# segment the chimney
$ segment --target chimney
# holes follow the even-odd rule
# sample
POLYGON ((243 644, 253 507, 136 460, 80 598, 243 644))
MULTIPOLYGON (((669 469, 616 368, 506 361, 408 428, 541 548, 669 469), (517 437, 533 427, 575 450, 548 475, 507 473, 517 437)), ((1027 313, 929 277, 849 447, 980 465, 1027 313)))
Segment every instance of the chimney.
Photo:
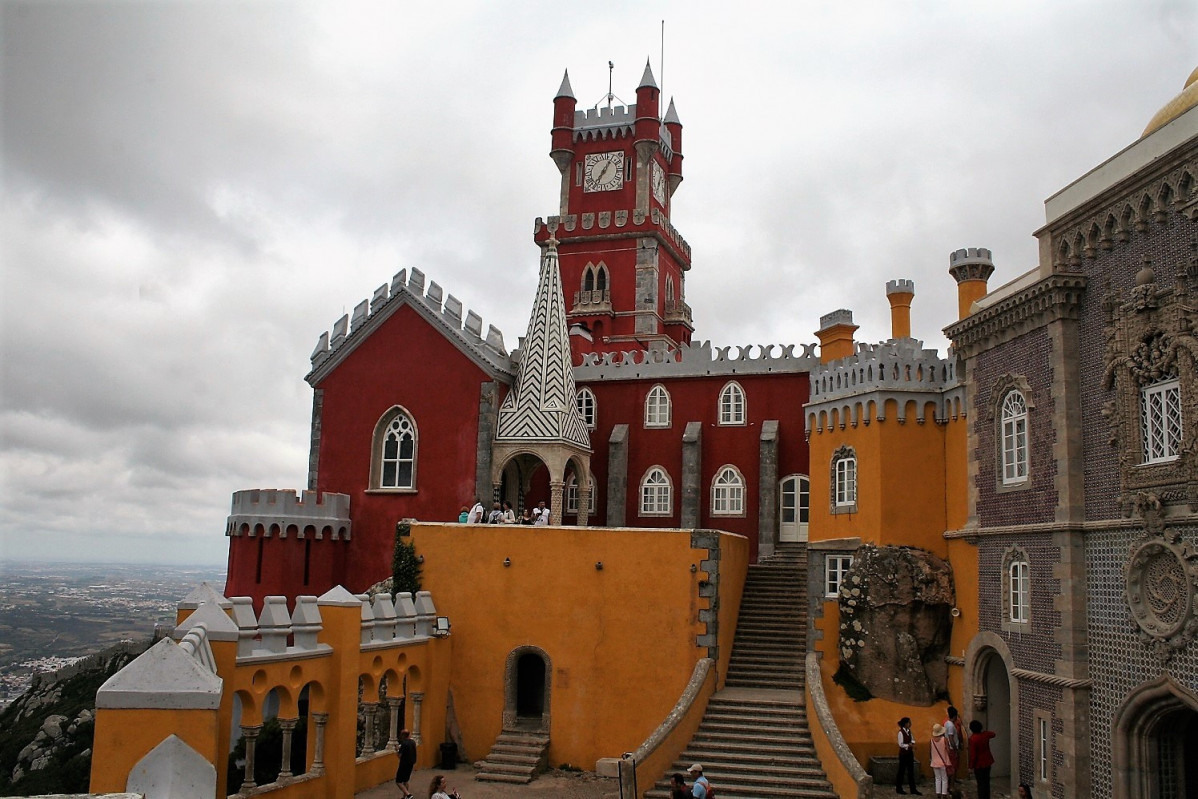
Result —
POLYGON ((886 287, 887 298, 891 306, 892 339, 911 338, 910 308, 914 293, 914 281, 907 279, 898 279, 887 282, 886 287))
POLYGON ((957 282, 958 286, 959 319, 963 319, 971 314, 973 303, 987 294, 987 281, 994 270, 991 250, 983 248, 970 248, 955 250, 950 256, 950 273, 957 282))
POLYGON ((821 363, 827 363, 854 354, 855 346, 853 335, 858 328, 853 322, 851 310, 840 309, 820 317, 820 328, 816 333, 820 341, 820 357, 821 363))

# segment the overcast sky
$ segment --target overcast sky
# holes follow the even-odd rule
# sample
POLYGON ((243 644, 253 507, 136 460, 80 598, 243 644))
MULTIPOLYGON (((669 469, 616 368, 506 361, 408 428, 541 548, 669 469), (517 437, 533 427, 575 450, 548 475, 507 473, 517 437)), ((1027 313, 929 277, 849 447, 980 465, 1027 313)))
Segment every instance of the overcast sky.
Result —
POLYGON ((231 491, 305 486, 311 390, 303 380, 317 336, 401 268, 419 268, 502 330, 510 349, 525 329, 538 271, 532 221, 556 212, 558 173, 548 155, 553 97, 567 67, 581 109, 603 101, 613 60, 615 95, 631 104, 647 57, 684 123, 685 180, 676 195, 671 219, 694 248, 687 290, 699 338, 722 344, 813 342, 820 314, 846 306, 854 311, 861 341, 889 337, 884 282, 900 277, 915 279, 914 335, 943 350, 942 328, 955 319, 955 286, 946 271, 949 252, 967 246, 992 247, 998 268, 992 287, 1034 266, 1043 199, 1132 142, 1198 63, 1198 6, 1191 2, 994 3, 485 3, 3 2, 0 6, 0 87, 2 91, 0 557, 9 558, 223 563, 231 491))

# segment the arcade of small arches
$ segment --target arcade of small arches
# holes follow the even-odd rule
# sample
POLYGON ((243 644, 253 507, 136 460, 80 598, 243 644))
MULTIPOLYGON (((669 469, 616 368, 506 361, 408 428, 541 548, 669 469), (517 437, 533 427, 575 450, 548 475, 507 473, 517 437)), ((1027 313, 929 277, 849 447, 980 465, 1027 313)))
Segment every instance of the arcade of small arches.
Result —
POLYGON ((883 422, 892 416, 902 425, 911 417, 920 425, 930 420, 941 425, 965 416, 961 396, 950 396, 937 400, 918 401, 900 396, 881 395, 878 399, 857 399, 831 408, 825 407, 810 411, 807 416, 807 432, 821 432, 861 425, 868 426, 874 421, 883 422))
MULTIPOLYGON (((292 664, 284 676, 273 664, 238 663, 238 678, 248 675, 248 680, 234 690, 231 742, 241 742, 241 775, 229 772, 230 787, 239 778, 241 795, 260 786, 254 772, 262 773, 258 760, 267 753, 260 746, 271 746, 270 758, 279 760, 279 769, 272 783, 283 783, 324 774, 328 725, 333 711, 314 663, 301 662, 292 664), (272 723, 277 724, 279 735, 278 745, 260 738, 272 723), (307 737, 314 736, 310 746, 307 737)), ((377 654, 358 676, 358 701, 355 714, 359 721, 354 751, 358 759, 387 756, 399 749, 399 732, 404 726, 404 717, 410 717, 412 738, 419 745, 421 738, 422 675, 418 667, 408 664, 404 652, 377 654)))

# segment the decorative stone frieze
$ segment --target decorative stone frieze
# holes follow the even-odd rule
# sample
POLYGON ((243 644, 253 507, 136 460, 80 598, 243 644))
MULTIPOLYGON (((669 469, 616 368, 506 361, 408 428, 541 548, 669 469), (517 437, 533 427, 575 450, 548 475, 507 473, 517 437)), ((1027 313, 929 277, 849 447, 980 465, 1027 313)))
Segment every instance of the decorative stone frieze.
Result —
POLYGON ((1087 281, 1085 276, 1073 274, 1054 274, 1006 297, 995 303, 944 329, 944 334, 952 340, 957 354, 966 359, 1062 318, 1077 319, 1087 281))

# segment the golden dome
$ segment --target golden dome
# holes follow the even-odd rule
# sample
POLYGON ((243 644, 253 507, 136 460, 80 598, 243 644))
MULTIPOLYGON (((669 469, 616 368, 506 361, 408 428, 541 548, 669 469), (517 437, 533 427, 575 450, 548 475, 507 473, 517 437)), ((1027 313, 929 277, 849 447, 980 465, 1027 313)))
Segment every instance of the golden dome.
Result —
POLYGON ((1162 127, 1188 110, 1198 105, 1198 67, 1189 76, 1183 89, 1180 93, 1167 103, 1154 115, 1142 134, 1142 138, 1162 127))

